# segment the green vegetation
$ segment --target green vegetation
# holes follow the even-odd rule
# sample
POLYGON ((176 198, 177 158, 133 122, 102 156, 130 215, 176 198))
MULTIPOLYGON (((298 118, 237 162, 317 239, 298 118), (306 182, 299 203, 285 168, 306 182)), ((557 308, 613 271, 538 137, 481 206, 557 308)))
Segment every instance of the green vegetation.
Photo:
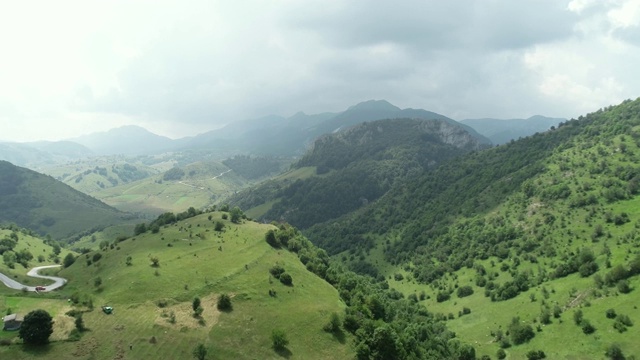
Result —
POLYGON ((638 272, 637 238, 640 171, 636 163, 640 150, 640 99, 562 123, 558 128, 498 147, 458 157, 399 186, 393 187, 379 200, 339 219, 315 225, 304 231, 311 240, 353 270, 387 282, 447 320, 448 326, 465 341, 477 343, 478 355, 495 356, 501 344, 495 337, 499 328, 509 339, 508 355, 525 358, 530 350, 542 351, 550 358, 603 354, 610 343, 618 343, 626 353, 637 353, 640 349, 627 335, 622 326, 604 322, 604 311, 616 304, 630 312, 637 300, 638 272), (534 337, 517 346, 504 332, 513 317, 518 317, 533 330, 534 337), (584 320, 577 326, 562 313, 582 310, 584 320), (465 296, 467 285, 474 291, 471 295, 465 296), (584 344, 579 347, 560 344, 584 344), (583 343, 588 335, 590 345, 583 343), (417 296, 424 292, 424 301, 417 296))
POLYGON ((26 344, 41 345, 48 343, 50 337, 53 332, 53 323, 51 315, 44 310, 39 309, 29 312, 25 317, 19 331, 19 336, 26 344))
POLYGON ((316 175, 305 178, 278 178, 231 197, 230 202, 246 209, 258 207, 265 203, 273 203, 260 217, 264 219, 282 219, 302 229, 346 214, 378 199, 393 186, 424 171, 430 170, 448 159, 481 147, 478 141, 459 127, 450 125, 445 122, 410 119, 396 119, 363 123, 348 130, 324 136, 316 141, 312 150, 293 165, 294 169, 316 169, 316 175))

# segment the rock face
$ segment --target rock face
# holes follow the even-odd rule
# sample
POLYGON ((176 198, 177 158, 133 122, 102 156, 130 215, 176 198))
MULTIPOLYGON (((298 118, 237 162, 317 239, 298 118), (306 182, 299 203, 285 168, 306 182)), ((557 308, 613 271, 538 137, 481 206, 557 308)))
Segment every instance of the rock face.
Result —
POLYGON ((363 123, 338 132, 320 137, 310 150, 311 154, 320 147, 335 145, 336 141, 349 145, 364 145, 375 140, 381 145, 393 146, 419 137, 420 140, 452 145, 460 149, 470 151, 478 150, 489 146, 482 140, 468 132, 461 126, 440 120, 408 119, 389 119, 363 123))

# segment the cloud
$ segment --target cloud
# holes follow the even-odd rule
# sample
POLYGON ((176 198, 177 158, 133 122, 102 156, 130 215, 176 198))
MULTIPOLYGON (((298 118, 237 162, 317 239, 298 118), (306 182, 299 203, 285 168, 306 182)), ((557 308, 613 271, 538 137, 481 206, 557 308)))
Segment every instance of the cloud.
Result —
POLYGON ((287 116, 301 110, 307 112, 338 111, 367 99, 386 99, 401 107, 425 108, 459 119, 470 117, 524 117, 536 114, 571 117, 640 95, 638 79, 640 1, 547 0, 466 2, 410 0, 401 2, 353 0, 297 1, 289 0, 195 1, 115 1, 95 3, 62 0, 54 2, 10 2, 0 5, 0 43, 4 45, 0 79, 0 123, 4 132, 0 137, 21 140, 40 138, 64 138, 125 124, 137 124, 171 137, 190 135, 221 126, 232 121, 272 114, 287 116))

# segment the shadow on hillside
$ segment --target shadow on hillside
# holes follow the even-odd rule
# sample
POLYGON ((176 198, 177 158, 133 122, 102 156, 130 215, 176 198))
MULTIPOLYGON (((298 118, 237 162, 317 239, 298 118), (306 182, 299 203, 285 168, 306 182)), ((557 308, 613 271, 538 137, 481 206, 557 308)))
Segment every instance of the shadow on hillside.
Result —
POLYGON ((23 344, 22 348, 24 353, 26 353, 30 355, 30 357, 38 358, 39 357, 44 357, 44 358, 48 357, 50 351, 52 347, 50 344, 40 345, 35 345, 23 344))
POLYGON ((341 344, 345 344, 346 340, 346 336, 344 332, 340 328, 339 330, 332 332, 333 337, 341 344))
POLYGON ((274 349, 275 351, 278 355, 287 359, 291 357, 292 355, 292 353, 288 348, 284 347, 282 348, 274 349))

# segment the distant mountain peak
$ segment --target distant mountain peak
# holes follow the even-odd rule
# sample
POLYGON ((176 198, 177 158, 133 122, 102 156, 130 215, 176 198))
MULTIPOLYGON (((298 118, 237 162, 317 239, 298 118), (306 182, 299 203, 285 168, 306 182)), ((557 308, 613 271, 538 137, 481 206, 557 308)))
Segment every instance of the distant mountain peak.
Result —
POLYGON ((360 110, 388 111, 397 111, 402 110, 385 100, 369 100, 367 101, 361 102, 353 106, 349 107, 347 111, 360 110))

